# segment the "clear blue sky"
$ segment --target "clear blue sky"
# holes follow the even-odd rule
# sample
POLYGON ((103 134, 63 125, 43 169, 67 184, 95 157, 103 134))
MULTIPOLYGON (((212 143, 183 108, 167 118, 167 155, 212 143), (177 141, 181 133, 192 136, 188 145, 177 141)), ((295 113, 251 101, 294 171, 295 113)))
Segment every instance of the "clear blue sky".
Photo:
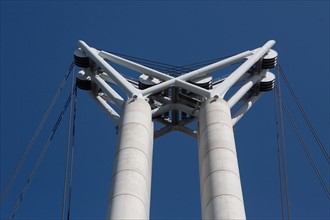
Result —
MULTIPOLYGON (((272 38, 278 42, 274 48, 279 54, 279 61, 329 153, 329 1, 149 1, 71 1, 67 2, 47 1, 1 1, 1 190, 13 172, 68 68, 72 60, 77 39, 84 40, 93 47, 177 65, 182 65, 223 56, 259 47, 272 38)), ((236 126, 235 133, 246 212, 249 219, 281 219, 275 128, 274 98, 272 92, 263 96, 253 108, 236 126)), ((101 219, 105 217, 107 199, 113 160, 116 136, 114 126, 101 109, 84 93, 79 90, 76 137, 76 146, 71 215, 72 219, 101 219)), ((178 132, 155 140, 153 166, 151 219, 201 219, 200 204, 197 147, 196 141, 178 132)), ((16 215, 17 219, 60 219, 62 195, 65 152, 67 116, 64 121, 16 215)), ((288 122, 286 128, 287 160, 292 219, 326 219, 330 217, 329 202, 288 122)), ((1 218, 8 217, 20 193, 66 97, 63 96, 46 129, 37 143, 1 209, 1 218)), ((297 121, 325 180, 329 185, 329 168, 295 108, 287 90, 282 90, 297 121)))

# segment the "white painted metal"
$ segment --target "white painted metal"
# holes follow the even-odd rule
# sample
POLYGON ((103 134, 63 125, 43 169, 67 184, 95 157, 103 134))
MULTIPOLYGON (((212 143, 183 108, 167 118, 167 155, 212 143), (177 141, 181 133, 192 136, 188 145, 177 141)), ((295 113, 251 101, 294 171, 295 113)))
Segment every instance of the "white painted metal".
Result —
POLYGON ((99 51, 90 47, 84 41, 79 41, 81 56, 86 55, 96 63, 105 72, 94 74, 87 71, 87 75, 81 75, 82 80, 90 80, 98 85, 103 91, 97 95, 90 93, 100 106, 104 109, 119 128, 116 153, 108 208, 107 219, 149 219, 152 162, 153 136, 158 137, 174 130, 178 130, 192 137, 196 137, 197 133, 186 126, 194 120, 199 120, 198 131, 199 163, 202 212, 202 219, 245 219, 245 213, 236 150, 233 131, 233 127, 261 96, 262 92, 250 97, 246 95, 253 85, 264 77, 265 83, 271 82, 274 78, 264 76, 267 70, 253 76, 247 72, 250 68, 266 55, 273 60, 275 52, 269 52, 275 41, 271 40, 262 47, 253 51, 247 51, 190 72, 176 78, 104 51, 99 51), (223 81, 210 91, 187 82, 206 76, 217 70, 238 62, 244 59, 248 59, 223 81), (137 89, 112 67, 107 60, 154 78, 141 78, 146 85, 151 82, 152 87, 142 90, 137 89), (194 105, 183 104, 178 101, 180 96, 176 95, 180 90, 190 91, 200 96, 194 105), (220 98, 234 85, 242 80, 248 80, 227 102, 220 98), (158 117, 170 111, 179 112, 184 112, 194 117, 179 119, 179 114, 174 114, 173 121, 158 117), (128 100, 120 96, 106 81, 117 85, 127 94, 128 100), (230 108, 243 99, 246 103, 231 117, 230 108), (152 116, 165 126, 154 133, 153 129, 152 116), (177 87, 169 97, 156 94, 162 91, 166 91, 173 86, 177 87), (112 102, 118 107, 122 109, 120 120, 118 114, 107 102, 112 102), (145 98, 151 99, 153 111, 145 98))
POLYGON ((246 219, 243 199, 235 143, 229 106, 225 101, 219 98, 213 98, 206 101, 202 106, 199 115, 199 132, 198 136, 199 152, 199 161, 200 183, 201 194, 202 214, 202 219, 215 219, 219 220, 238 219, 246 219))
POLYGON ((152 94, 153 94, 163 91, 168 88, 174 85, 175 83, 175 78, 173 78, 169 80, 161 83, 149 88, 142 90, 141 93, 144 97, 146 97, 152 94))
POLYGON ((251 51, 246 51, 228 58, 222 60, 217 62, 201 68, 190 72, 178 77, 178 79, 186 81, 191 80, 198 77, 201 77, 213 72, 226 67, 230 65, 240 61, 244 59, 253 54, 251 51))
POLYGON ((114 104, 115 103, 119 108, 124 103, 124 99, 113 89, 98 75, 95 75, 91 74, 91 77, 96 84, 101 88, 103 92, 107 94, 114 104))
POLYGON ((261 80, 261 83, 266 82, 270 82, 274 81, 275 83, 275 78, 276 78, 274 74, 271 72, 267 71, 261 80))
POLYGON ((198 116, 194 110, 194 109, 186 105, 179 103, 176 103, 172 104, 167 104, 160 107, 152 110, 152 117, 157 117, 164 114, 165 113, 174 110, 176 110, 184 112, 195 117, 199 117, 198 116))
MULTIPOLYGON (((176 78, 185 81, 191 80, 198 77, 201 77, 215 71, 228 66, 232 64, 240 61, 244 59, 253 54, 251 51, 246 51, 241 53, 225 59, 209 65, 193 71, 176 78)), ((167 75, 158 71, 126 59, 120 57, 105 51, 100 51, 99 55, 103 58, 136 71, 145 74, 159 79, 165 81, 172 79, 173 77, 167 75)))
POLYGON ((145 90, 141 91, 142 95, 146 97, 150 95, 161 91, 171 86, 177 86, 193 92, 194 93, 204 97, 209 98, 217 94, 219 89, 221 94, 221 95, 229 89, 249 68, 265 54, 266 54, 275 42, 276 41, 268 41, 262 48, 257 50, 257 51, 254 55, 252 51, 247 51, 217 62, 201 68, 197 70, 192 71, 176 78, 173 77, 153 69, 115 55, 104 51, 99 51, 99 56, 103 58, 128 68, 147 75, 158 79, 164 81, 155 86, 149 88, 145 90), (239 74, 235 71, 230 78, 225 80, 227 87, 222 85, 216 88, 212 92, 186 82, 195 78, 201 77, 232 64, 240 61, 250 56, 248 60, 239 68, 237 70, 247 69, 243 72, 239 73, 239 74), (225 91, 221 91, 225 87, 225 91), (236 78, 232 76, 236 76, 237 80, 236 78))
POLYGON ((245 104, 233 115, 232 122, 233 126, 238 122, 257 101, 261 96, 264 93, 260 92, 259 94, 251 97, 246 101, 245 100, 245 104))
POLYGON ((118 122, 120 118, 119 114, 109 105, 108 104, 102 97, 98 95, 96 96, 93 95, 91 91, 89 93, 90 95, 102 109, 106 111, 107 114, 115 124, 116 125, 118 125, 118 122))
POLYGON ((249 78, 248 82, 245 83, 232 97, 228 100, 228 104, 231 109, 237 102, 241 100, 241 99, 252 87, 255 84, 262 79, 262 77, 266 75, 267 70, 261 70, 263 71, 259 74, 256 74, 249 78))
MULTIPOLYGON (((212 81, 213 77, 209 75, 205 75, 207 76, 204 76, 192 79, 191 82, 197 85, 202 85, 208 83, 210 83, 212 81)), ((182 80, 181 78, 180 80, 182 80)))
POLYGON ((216 88, 212 90, 212 97, 216 95, 218 95, 222 98, 226 92, 249 70, 252 66, 266 54, 275 43, 275 41, 274 40, 270 40, 262 47, 257 50, 254 55, 250 56, 247 61, 246 61, 232 73, 216 88))
POLYGON ((84 42, 80 40, 79 42, 78 40, 78 44, 81 48, 89 57, 91 59, 106 72, 117 85, 129 96, 127 97, 133 97, 134 95, 139 96, 140 96, 140 94, 137 89, 136 89, 119 73, 101 57, 98 55, 98 51, 95 49, 90 47, 84 42))
POLYGON ((173 105, 173 109, 176 110, 184 112, 188 114, 197 118, 198 118, 198 114, 196 114, 196 109, 190 107, 186 105, 179 103, 174 103, 173 105))
POLYGON ((107 82, 114 84, 116 84, 105 72, 101 72, 103 73, 98 74, 101 78, 107 82))
POLYGON ((201 77, 206 75, 217 70, 225 67, 241 60, 253 54, 250 50, 225 59, 193 71, 189 73, 183 75, 176 78, 173 77, 158 71, 134 62, 104 51, 100 51, 99 55, 103 58, 125 67, 158 79, 165 82, 158 84, 158 86, 154 86, 145 91, 141 91, 144 96, 148 96, 148 95, 156 93, 163 90, 162 88, 176 85, 183 88, 205 97, 210 97, 210 91, 204 89, 186 82, 186 81, 201 77))
POLYGON ((175 81, 175 85, 178 87, 185 89, 201 96, 206 98, 210 98, 211 97, 211 93, 210 91, 200 87, 186 82, 180 79, 176 78, 175 81))
POLYGON ((140 74, 139 81, 140 82, 147 86, 153 86, 158 84, 162 82, 159 79, 143 74, 141 76, 140 74))
POLYGON ((156 117, 163 115, 165 113, 173 110, 173 104, 166 104, 162 106, 161 106, 158 108, 152 110, 152 116, 153 118, 156 117))
POLYGON ((264 59, 268 60, 271 59, 275 59, 279 56, 278 55, 277 51, 271 49, 271 50, 268 51, 264 57, 264 59))
POLYGON ((85 70, 80 70, 77 74, 77 76, 76 74, 77 79, 87 81, 91 81, 91 79, 90 74, 87 74, 85 70))
POLYGON ((166 89, 172 86, 176 86, 190 91, 201 96, 206 97, 210 97, 211 92, 210 91, 192 84, 181 80, 177 78, 173 78, 170 80, 166 81, 154 86, 141 91, 142 95, 145 96, 149 96, 149 95, 157 93, 166 89))
POLYGON ((115 158, 115 165, 112 177, 112 183, 109 201, 107 219, 115 220, 134 219, 149 219, 151 184, 152 163, 153 141, 153 124, 151 118, 151 110, 149 105, 145 100, 138 98, 133 98, 127 100, 123 106, 123 112, 121 118, 117 143, 117 152, 115 158))
POLYGON ((172 79, 173 77, 159 71, 153 69, 134 62, 115 55, 108 52, 102 51, 100 51, 99 55, 103 58, 130 69, 149 76, 156 78, 160 80, 165 81, 172 79))

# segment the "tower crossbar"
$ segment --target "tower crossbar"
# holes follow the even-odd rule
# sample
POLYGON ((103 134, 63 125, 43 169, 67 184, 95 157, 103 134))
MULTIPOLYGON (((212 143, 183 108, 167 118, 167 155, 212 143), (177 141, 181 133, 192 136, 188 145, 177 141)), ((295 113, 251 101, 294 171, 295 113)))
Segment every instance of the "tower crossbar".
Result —
POLYGON ((75 64, 82 69, 77 73, 77 87, 89 93, 105 112, 117 127, 118 133, 107 215, 107 219, 149 219, 152 165, 153 139, 175 131, 179 131, 198 140, 198 149, 201 199, 202 219, 246 219, 245 209, 238 165, 233 127, 248 111, 260 97, 264 93, 273 89, 276 77, 269 70, 277 65, 277 52, 271 49, 275 43, 274 39, 266 42, 262 47, 240 53, 186 73, 176 76, 167 73, 141 64, 106 51, 96 49, 80 40, 74 54, 75 64), (236 69, 226 76, 218 75, 228 67, 236 65, 236 69))

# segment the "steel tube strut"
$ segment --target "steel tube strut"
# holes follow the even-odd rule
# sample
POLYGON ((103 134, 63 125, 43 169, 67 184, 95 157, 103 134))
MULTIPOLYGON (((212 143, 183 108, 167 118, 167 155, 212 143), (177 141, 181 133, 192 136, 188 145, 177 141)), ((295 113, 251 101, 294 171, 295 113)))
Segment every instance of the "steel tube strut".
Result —
POLYGON ((112 102, 114 103, 120 108, 123 103, 124 103, 124 99, 113 89, 98 75, 91 75, 91 77, 96 84, 101 88, 103 92, 107 94, 112 102))
POLYGON ((233 126, 245 115, 252 106, 256 103, 263 93, 264 92, 260 92, 258 95, 250 97, 240 109, 235 113, 234 114, 232 120, 233 126))
POLYGON ((230 108, 232 108, 243 96, 247 94, 247 93, 252 87, 255 84, 266 74, 267 70, 263 70, 260 74, 256 74, 249 78, 248 82, 245 83, 231 98, 227 101, 230 108))
POLYGON ((212 90, 212 96, 213 96, 217 95, 221 97, 239 80, 252 66, 268 52, 275 43, 275 41, 274 40, 270 40, 260 48, 259 48, 255 54, 248 58, 248 60, 246 61, 232 73, 216 88, 212 90))
POLYGON ((106 111, 107 114, 115 124, 116 125, 117 125, 120 118, 119 114, 109 105, 108 104, 103 98, 98 95, 96 96, 94 96, 92 92, 89 92, 90 95, 101 108, 106 111))
POLYGON ((246 219, 238 165, 238 164, 230 110, 228 104, 222 99, 215 98, 205 101, 202 106, 199 115, 199 129, 198 140, 200 184, 202 212, 202 219, 214 219, 219 220, 238 219, 242 220, 246 219))
MULTIPOLYGON (((169 85, 168 80, 170 83, 171 81, 170 86, 174 86, 177 81, 177 79, 171 76, 161 72, 142 65, 129 60, 125 59, 104 51, 100 51, 100 56, 106 59, 123 66, 125 67, 136 71, 156 78, 165 82, 159 84, 160 87, 155 86, 150 88, 149 87, 148 94, 145 90, 140 92, 146 96, 150 94, 155 93, 160 90, 158 88, 163 88, 165 84, 168 88, 169 85)), ((190 88, 190 90, 197 94, 208 97, 210 93, 209 91, 200 87, 194 86, 193 85, 189 83, 184 81, 179 81, 180 85, 185 87, 186 88, 190 88)))
POLYGON ((112 67, 101 57, 99 56, 97 52, 95 52, 95 49, 90 48, 86 43, 80 40, 79 42, 78 40, 78 44, 81 48, 89 57, 91 59, 106 72, 121 89, 125 92, 128 97, 133 97, 133 95, 141 96, 140 95, 140 94, 137 89, 136 89, 119 73, 112 67))
POLYGON ((176 78, 186 81, 201 77, 218 70, 240 61, 244 59, 253 54, 251 51, 246 51, 239 54, 235 55, 206 66, 196 70, 192 71, 176 78))

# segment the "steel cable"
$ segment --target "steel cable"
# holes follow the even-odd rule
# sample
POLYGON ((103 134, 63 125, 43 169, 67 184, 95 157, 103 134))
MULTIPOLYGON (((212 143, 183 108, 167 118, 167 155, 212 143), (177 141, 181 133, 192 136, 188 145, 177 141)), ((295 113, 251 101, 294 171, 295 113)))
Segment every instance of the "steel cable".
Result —
MULTIPOLYGON (((317 176, 320 183, 329 200, 330 200, 330 193, 325 182, 322 177, 309 151, 308 145, 307 145, 303 139, 301 134, 295 122, 294 121, 292 116, 288 109, 288 108, 283 98, 284 97, 279 96, 280 99, 283 105, 283 108, 293 128, 304 151, 316 175, 317 176)), ((277 95, 279 95, 279 92, 276 87, 275 88, 277 95)))
POLYGON ((274 89, 274 101, 275 107, 276 125, 276 132, 277 148, 278 166, 279 172, 280 186, 280 190, 281 208, 282 220, 284 220, 284 206, 283 189, 283 178, 281 162, 280 143, 280 136, 279 119, 278 106, 277 101, 277 97, 274 89))
MULTIPOLYGON (((278 123, 276 128, 277 128, 277 132, 281 131, 281 143, 279 143, 279 135, 278 133, 277 139, 279 150, 280 155, 278 155, 279 159, 279 163, 281 163, 281 156, 282 155, 283 164, 283 168, 280 167, 281 171, 280 172, 281 177, 280 178, 284 177, 285 191, 285 201, 288 218, 289 219, 291 218, 290 207, 289 192, 289 188, 287 170, 286 154, 285 143, 285 136, 283 118, 283 104, 281 100, 281 95, 282 97, 281 90, 281 81, 279 80, 278 79, 276 87, 274 91, 276 110, 276 116, 277 124, 278 122, 278 118, 279 118, 280 124, 280 128, 278 128, 278 127, 278 123), (279 91, 278 92, 278 105, 277 107, 276 98, 276 94, 275 90, 279 91), (282 176, 282 169, 284 173, 282 176)), ((277 77, 279 78, 279 70, 277 73, 277 77)), ((282 213, 283 215, 283 219, 284 217, 284 213, 282 213)), ((281 183, 282 185, 282 181, 281 179, 281 183)), ((281 193, 283 192, 282 190, 281 193)))
POLYGON ((29 188, 34 177, 43 159, 56 132, 62 120, 64 113, 65 113, 68 106, 72 97, 71 94, 70 95, 66 101, 66 102, 53 128, 41 153, 24 187, 17 201, 9 218, 12 219, 14 219, 16 213, 26 193, 29 188))
POLYGON ((328 164, 330 164, 330 159, 329 154, 328 154, 317 133, 308 117, 306 112, 303 107, 299 99, 295 93, 283 70, 279 63, 278 66, 278 67, 283 78, 289 90, 292 95, 294 100, 298 107, 305 121, 310 129, 312 134, 317 142, 320 149, 328 164))
POLYGON ((68 201, 68 205, 67 220, 70 220, 71 206, 72 185, 73 173, 74 155, 74 149, 75 143, 74 139, 75 135, 75 125, 76 121, 77 103, 77 87, 75 87, 74 105, 74 110, 72 126, 72 137, 71 154, 71 160, 69 178, 69 186, 68 201))
MULTIPOLYGON (((73 104, 73 100, 71 97, 70 102, 70 110, 68 124, 68 131, 67 144, 66 155, 64 181, 63 191, 62 210, 62 220, 64 220, 65 205, 66 201, 66 197, 67 193, 66 194, 67 184, 67 178, 69 166, 69 158, 71 142, 71 136, 72 118, 72 112, 73 104)), ((76 95, 76 90, 74 90, 75 82, 74 74, 73 75, 72 73, 71 86, 71 93, 70 91, 71 96, 72 96, 74 92, 76 95)), ((74 69, 73 67, 72 72, 74 73, 74 69)))
POLYGON ((55 104, 56 103, 59 96, 62 92, 65 84, 69 76, 72 72, 73 67, 75 63, 72 62, 64 78, 61 83, 59 88, 55 94, 38 127, 29 143, 20 160, 13 174, 5 186, 3 191, 1 193, 0 202, 1 204, 4 200, 8 192, 12 186, 20 170, 31 150, 35 142, 47 119, 55 104))
POLYGON ((143 63, 152 65, 157 67, 164 68, 180 68, 180 66, 178 66, 161 62, 149 60, 150 59, 140 58, 136 57, 119 53, 113 52, 109 52, 111 53, 118 56, 128 59, 132 61, 134 61, 138 63, 143 63))
POLYGON ((149 60, 149 59, 140 58, 132 56, 114 52, 109 52, 115 55, 120 56, 122 57, 141 64, 151 68, 154 68, 162 72, 166 73, 170 75, 173 74, 174 76, 178 76, 183 74, 194 70, 213 63, 221 60, 235 55, 235 54, 228 56, 221 57, 193 63, 181 66, 173 65, 161 62, 149 60))
MULTIPOLYGON (((281 85, 280 80, 278 80, 277 87, 278 94, 279 98, 279 109, 281 125, 282 139, 282 150, 283 166, 284 174, 285 190, 287 209, 288 219, 290 219, 290 211, 289 192, 287 169, 286 154, 285 145, 284 131, 283 114, 283 103, 281 97, 282 97, 281 90, 281 85)), ((279 74, 279 70, 277 74, 278 76, 279 74)))

